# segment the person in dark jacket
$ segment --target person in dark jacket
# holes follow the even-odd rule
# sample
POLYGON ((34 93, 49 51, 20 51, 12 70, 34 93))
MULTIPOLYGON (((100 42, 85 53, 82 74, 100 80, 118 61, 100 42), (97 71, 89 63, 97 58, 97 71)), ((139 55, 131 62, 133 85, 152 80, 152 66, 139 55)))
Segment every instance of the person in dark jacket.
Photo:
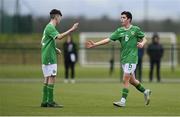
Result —
POLYGON ((142 81, 142 65, 144 52, 144 48, 138 48, 138 62, 137 67, 135 71, 135 74, 138 79, 141 83, 142 81), (137 77, 137 76, 138 76, 139 77, 137 77))
POLYGON ((72 40, 72 39, 71 35, 68 35, 67 40, 63 45, 64 55, 64 60, 65 74, 65 78, 64 82, 67 83, 68 83, 69 73, 69 68, 71 71, 71 83, 75 83, 75 78, 74 80, 75 76, 75 64, 77 61, 77 50, 76 45, 72 40))
POLYGON ((161 80, 160 74, 160 70, 161 58, 162 60, 164 50, 162 45, 159 43, 159 39, 160 39, 157 33, 155 33, 152 38, 152 43, 148 46, 147 51, 148 56, 149 54, 150 62, 150 70, 149 77, 149 81, 152 82, 153 78, 153 72, 155 64, 157 68, 157 70, 156 68, 157 78, 157 82, 160 82, 161 80))

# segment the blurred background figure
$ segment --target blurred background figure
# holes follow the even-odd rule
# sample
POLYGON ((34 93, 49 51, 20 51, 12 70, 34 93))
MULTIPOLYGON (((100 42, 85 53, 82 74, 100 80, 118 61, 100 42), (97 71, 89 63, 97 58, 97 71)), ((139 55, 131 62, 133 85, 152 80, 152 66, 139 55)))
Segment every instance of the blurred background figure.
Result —
POLYGON ((112 76, 112 74, 114 71, 114 58, 111 58, 109 62, 110 63, 109 76, 112 76))
POLYGON ((114 72, 114 68, 115 58, 115 44, 113 43, 112 42, 111 50, 110 54, 111 52, 111 57, 109 61, 109 76, 111 77, 114 72))
POLYGON ((144 52, 144 48, 138 48, 138 62, 135 72, 136 77, 141 83, 142 81, 142 65, 144 52))
POLYGON ((154 34, 152 38, 152 43, 148 45, 147 50, 147 54, 149 55, 150 65, 149 81, 152 82, 153 78, 153 73, 154 67, 156 64, 157 83, 158 82, 160 82, 161 81, 160 70, 161 59, 163 55, 164 50, 162 45, 159 43, 159 39, 160 39, 157 33, 154 33, 154 34))
POLYGON ((64 56, 64 62, 65 74, 65 78, 64 82, 67 83, 68 83, 69 73, 69 68, 71 71, 71 83, 75 83, 75 78, 74 80, 75 76, 75 64, 77 61, 77 57, 78 59, 77 54, 77 50, 76 45, 73 41, 71 35, 68 35, 66 42, 63 44, 64 56))

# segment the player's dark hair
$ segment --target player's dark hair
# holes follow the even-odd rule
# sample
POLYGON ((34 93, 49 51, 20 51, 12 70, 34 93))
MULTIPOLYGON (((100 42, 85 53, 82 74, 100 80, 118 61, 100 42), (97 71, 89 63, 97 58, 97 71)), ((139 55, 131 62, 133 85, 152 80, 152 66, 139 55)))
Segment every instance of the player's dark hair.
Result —
POLYGON ((120 14, 122 15, 126 15, 127 18, 130 19, 130 23, 132 20, 132 14, 128 11, 124 11, 120 14))
POLYGON ((52 9, 50 12, 50 18, 53 19, 55 18, 55 15, 59 15, 62 16, 62 15, 61 11, 56 9, 52 9))

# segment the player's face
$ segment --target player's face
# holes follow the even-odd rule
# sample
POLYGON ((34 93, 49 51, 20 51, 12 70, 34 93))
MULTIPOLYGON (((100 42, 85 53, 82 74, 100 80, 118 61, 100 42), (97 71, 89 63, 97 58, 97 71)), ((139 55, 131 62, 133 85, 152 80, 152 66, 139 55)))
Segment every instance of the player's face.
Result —
POLYGON ((56 15, 55 18, 58 25, 60 23, 61 17, 60 15, 56 15))
POLYGON ((130 23, 130 19, 128 19, 126 15, 121 15, 121 22, 122 26, 125 26, 129 24, 130 23))

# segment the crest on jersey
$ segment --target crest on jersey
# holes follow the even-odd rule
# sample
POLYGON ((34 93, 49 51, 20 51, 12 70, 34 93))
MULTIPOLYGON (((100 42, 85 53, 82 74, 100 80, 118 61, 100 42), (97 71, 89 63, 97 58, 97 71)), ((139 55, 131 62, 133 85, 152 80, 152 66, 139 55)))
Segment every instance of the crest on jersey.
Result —
POLYGON ((133 35, 136 33, 133 31, 130 33, 133 35))

